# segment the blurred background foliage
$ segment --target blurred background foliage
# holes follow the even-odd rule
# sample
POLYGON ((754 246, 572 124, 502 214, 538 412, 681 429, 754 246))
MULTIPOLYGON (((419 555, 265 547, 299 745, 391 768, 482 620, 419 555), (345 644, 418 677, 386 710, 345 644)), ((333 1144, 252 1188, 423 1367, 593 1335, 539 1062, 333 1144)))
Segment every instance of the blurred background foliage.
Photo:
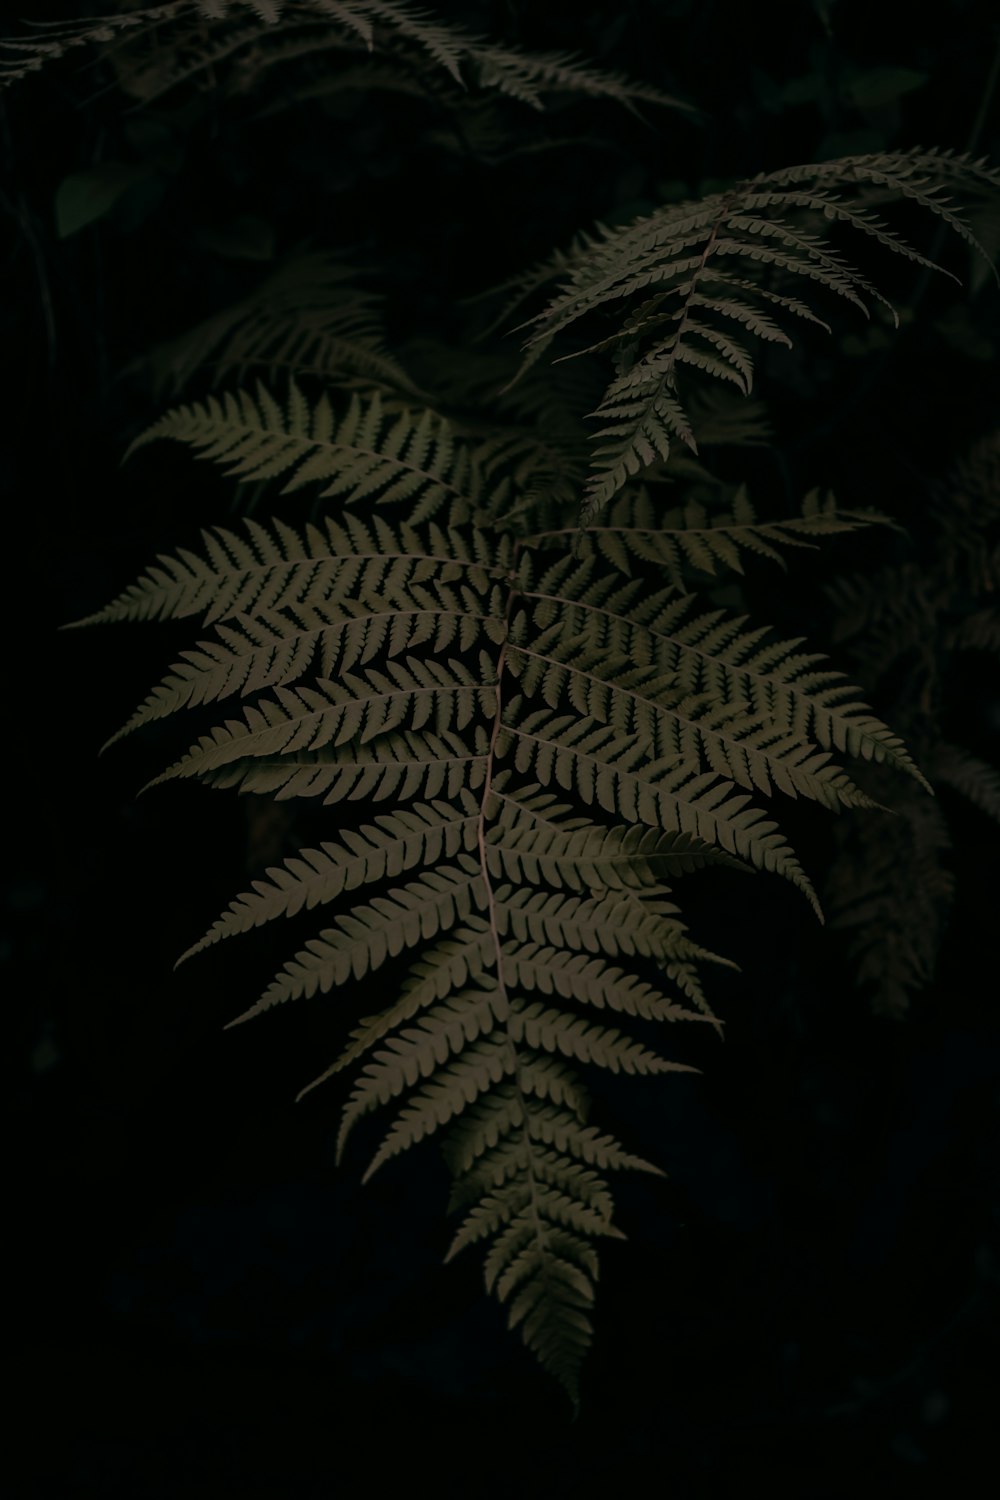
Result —
MULTIPOLYGON (((16 1249, 9 1372, 20 1395, 18 1493, 325 1495, 347 1478, 434 1484, 443 1494, 570 1493, 649 1476, 681 1496, 726 1495, 737 1482, 812 1500, 854 1492, 932 1494, 970 1479, 987 1452, 996 1403, 1000 1061, 995 965, 996 829, 945 791, 954 897, 933 976, 902 1019, 876 1014, 837 931, 823 930, 778 882, 753 881, 723 940, 744 973, 717 981, 728 1041, 704 1047, 704 1076, 624 1089, 601 1080, 602 1119, 671 1172, 666 1184, 622 1181, 617 1190, 629 1244, 606 1252, 596 1345, 577 1426, 480 1295, 475 1264, 443 1268, 445 1174, 433 1150, 361 1191, 351 1170, 334 1173, 332 1101, 290 1102, 329 1042, 321 1007, 300 1006, 277 1047, 271 1029, 220 1030, 254 988, 263 946, 171 973, 175 957, 272 853, 283 833, 229 800, 171 785, 137 802, 150 745, 95 752, 150 681, 150 644, 140 629, 109 643, 55 629, 101 604, 155 555, 231 505, 228 486, 169 449, 118 468, 122 451, 163 405, 171 368, 149 354, 245 296, 303 247, 337 250, 383 298, 384 345, 416 381, 427 340, 461 347, 474 315, 464 302, 600 221, 610 224, 788 163, 925 144, 1000 157, 1000 29, 992 4, 951 0, 924 9, 829 0, 748 7, 729 0, 598 0, 582 4, 465 0, 441 15, 526 50, 572 51, 686 101, 691 110, 559 96, 545 112, 431 71, 420 57, 292 60, 255 71, 254 56, 156 94, 159 53, 134 46, 109 59, 81 50, 0 95, 7 439, 0 451, 7 543, 9 849, 1 952, 8 1012, 8 1132, 16 1249), (195 889, 186 874, 194 838, 207 855, 195 889)), ((902 326, 838 319, 834 334, 759 370, 772 440, 713 461, 749 480, 759 511, 826 486, 846 505, 887 511, 913 534, 849 536, 779 579, 763 567, 746 585, 766 619, 835 652, 891 723, 898 670, 868 682, 838 640, 837 574, 936 561, 933 487, 997 421, 1000 294, 963 246, 914 221, 915 242, 961 280, 891 266, 886 280, 902 326)), ((933 702, 936 734, 994 764, 1000 759, 1000 683, 995 659, 954 655, 948 598, 933 702)), ((782 820, 815 879, 837 858, 837 829, 798 808, 782 820)), ((705 874, 682 894, 696 936, 727 897, 726 875, 705 874)), ((979 238, 1000 249, 998 205, 976 211, 979 238)), ((87 7, 50 4, 46 16, 72 19, 87 7)))

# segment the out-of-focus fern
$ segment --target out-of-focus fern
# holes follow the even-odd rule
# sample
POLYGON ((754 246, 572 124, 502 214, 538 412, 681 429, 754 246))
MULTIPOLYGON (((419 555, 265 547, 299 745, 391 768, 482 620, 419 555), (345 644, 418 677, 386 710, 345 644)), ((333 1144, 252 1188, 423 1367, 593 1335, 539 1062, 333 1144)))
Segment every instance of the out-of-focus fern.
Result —
MULTIPOLYGON (((634 110, 638 103, 690 110, 691 106, 659 90, 593 67, 571 54, 528 54, 472 34, 405 0, 171 0, 159 6, 115 11, 104 16, 69 22, 35 23, 31 37, 0 40, 0 85, 13 82, 81 47, 100 49, 111 61, 122 60, 118 82, 134 97, 148 104, 183 84, 208 78, 216 87, 223 70, 238 93, 258 86, 263 74, 283 65, 340 53, 354 61, 372 52, 433 65, 463 91, 475 87, 497 92, 541 111, 554 94, 606 99, 634 110)), ((373 72, 366 86, 382 87, 383 77, 373 72)), ((399 75, 391 69, 383 81, 395 88, 399 75)))
POLYGON ((855 973, 879 1015, 898 1017, 907 1012, 911 999, 932 981, 954 894, 954 879, 947 862, 952 847, 946 818, 937 802, 905 795, 891 796, 891 811, 870 813, 868 820, 837 827, 838 853, 824 893, 831 929, 845 935, 855 973))
POLYGON ((380 297, 359 286, 359 273, 324 251, 303 251, 293 255, 239 303, 218 312, 186 332, 153 349, 148 359, 156 398, 177 394, 198 379, 211 386, 246 382, 248 376, 265 378, 312 377, 334 383, 342 389, 355 386, 418 397, 422 394, 396 357, 387 350, 380 318, 380 297))
MULTIPOLYGON (((965 652, 1000 653, 1000 612, 988 602, 1000 584, 1000 432, 998 428, 974 446, 945 483, 933 486, 922 543, 916 557, 870 575, 839 580, 828 590, 835 611, 834 639, 850 651, 856 672, 909 739, 933 787, 953 790, 988 817, 1000 822, 1000 775, 993 765, 944 737, 941 726, 947 684, 965 652)), ((952 844, 943 810, 920 799, 893 797, 893 812, 838 828, 839 853, 830 873, 826 896, 831 928, 846 928, 859 978, 870 988, 877 1011, 898 1017, 932 980, 955 883, 948 861, 952 844)))

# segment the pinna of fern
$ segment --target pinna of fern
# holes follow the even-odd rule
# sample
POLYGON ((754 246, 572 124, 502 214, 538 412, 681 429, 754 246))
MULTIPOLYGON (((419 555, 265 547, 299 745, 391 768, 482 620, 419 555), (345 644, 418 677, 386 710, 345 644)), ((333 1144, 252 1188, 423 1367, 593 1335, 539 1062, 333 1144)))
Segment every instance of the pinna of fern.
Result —
POLYGON ((207 729, 155 781, 184 779, 338 810, 337 832, 265 872, 185 954, 303 911, 332 910, 239 1020, 301 997, 345 995, 393 959, 406 975, 380 1012, 357 1019, 342 1050, 316 1081, 352 1071, 339 1144, 373 1111, 395 1111, 367 1174, 429 1136, 443 1134, 460 1220, 449 1254, 483 1243, 486 1281, 541 1364, 577 1399, 580 1364, 591 1339, 598 1239, 617 1235, 607 1174, 622 1168, 659 1171, 591 1122, 581 1067, 648 1076, 689 1067, 656 1050, 656 1028, 679 1020, 716 1024, 700 973, 716 957, 690 938, 672 894, 676 878, 709 863, 777 872, 817 905, 806 871, 760 800, 780 793, 834 808, 871 806, 834 755, 877 761, 921 780, 902 743, 822 658, 754 623, 699 605, 697 582, 734 566, 745 548, 771 556, 786 543, 863 523, 814 496, 796 522, 758 522, 745 498, 728 519, 683 507, 664 518, 640 490, 623 493, 603 526, 584 529, 569 552, 564 528, 518 532, 476 519, 491 511, 489 466, 438 417, 382 418, 376 398, 355 397, 345 416, 294 391, 283 405, 262 389, 169 412, 140 442, 171 435, 238 474, 327 490, 345 509, 301 526, 277 518, 204 531, 200 547, 165 557, 89 621, 199 617, 206 635, 173 666, 120 733, 191 707, 210 716, 207 729), (240 703, 219 718, 213 707, 237 696, 240 703))

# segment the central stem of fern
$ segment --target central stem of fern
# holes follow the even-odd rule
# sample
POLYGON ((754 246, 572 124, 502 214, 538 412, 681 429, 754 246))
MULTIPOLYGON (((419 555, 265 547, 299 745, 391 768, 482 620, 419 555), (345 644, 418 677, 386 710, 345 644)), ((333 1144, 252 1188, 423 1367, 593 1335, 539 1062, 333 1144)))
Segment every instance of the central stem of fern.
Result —
POLYGON ((492 789, 493 772, 502 716, 502 681, 506 662, 513 603, 516 597, 517 565, 520 543, 515 541, 508 576, 509 587, 503 620, 503 636, 496 664, 496 699, 494 716, 486 759, 486 770, 477 828, 477 838, 481 871, 485 889, 489 922, 496 958, 499 994, 497 1018, 506 1022, 509 1016, 510 1006, 503 975, 502 946, 496 919, 496 906, 487 857, 486 838, 486 826, 492 789))
POLYGON ((486 770, 478 820, 477 837, 481 873, 485 889, 487 913, 496 961, 497 996, 493 1006, 495 1017, 507 1030, 507 1047, 513 1081, 521 1107, 522 1133, 525 1149, 525 1167, 530 1195, 530 1208, 543 1279, 547 1279, 547 1260, 544 1228, 538 1202, 538 1182, 534 1169, 528 1107, 515 1040, 510 1032, 511 1005, 504 974, 503 947, 496 916, 496 904, 487 855, 486 831, 497 745, 502 721, 502 693, 513 605, 519 591, 517 587, 520 541, 515 541, 507 578, 509 586, 503 621, 503 636, 496 665, 496 704, 487 755, 486 770))

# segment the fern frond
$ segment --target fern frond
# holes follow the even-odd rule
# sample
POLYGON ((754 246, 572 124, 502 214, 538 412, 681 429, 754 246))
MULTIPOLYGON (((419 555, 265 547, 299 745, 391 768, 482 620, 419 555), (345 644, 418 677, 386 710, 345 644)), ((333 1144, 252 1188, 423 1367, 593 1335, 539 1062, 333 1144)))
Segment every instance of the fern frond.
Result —
POLYGON ((831 806, 871 805, 824 753, 816 753, 797 733, 779 725, 771 714, 758 715, 741 701, 720 701, 705 693, 687 693, 677 688, 673 674, 665 678, 655 664, 633 668, 618 650, 592 649, 564 665, 565 643, 551 626, 532 652, 518 646, 512 650, 512 670, 527 691, 542 695, 553 709, 563 702, 604 724, 614 723, 631 734, 640 736, 654 759, 700 761, 748 790, 772 794, 772 780, 791 797, 800 793, 831 806))
POLYGON ((495 703, 495 693, 488 681, 484 686, 455 659, 444 666, 412 657, 405 666, 392 663, 385 674, 368 669, 361 674, 344 674, 339 681, 317 678, 314 687, 278 688, 275 699, 262 699, 244 711, 244 720, 230 720, 199 740, 184 757, 146 785, 151 786, 176 777, 205 776, 235 761, 278 756, 318 748, 337 748, 352 741, 361 746, 401 727, 407 718, 411 732, 429 727, 436 734, 466 729, 479 710, 484 720, 495 703))
MULTIPOLYGON (((316 603, 257 615, 235 615, 231 625, 216 624, 217 642, 202 640, 178 662, 103 748, 145 724, 192 704, 215 702, 234 693, 254 693, 266 687, 282 687, 305 674, 314 663, 320 678, 332 678, 380 655, 391 658, 426 644, 439 656, 452 645, 468 650, 491 615, 462 609, 459 591, 430 583, 412 583, 407 592, 428 601, 393 607, 387 599, 382 609, 372 609, 373 598, 350 609, 349 600, 339 606, 316 603)), ((473 589, 462 589, 467 601, 474 597, 473 589)))
POLYGON ((398 591, 431 580, 449 584, 461 581, 483 594, 491 577, 503 578, 512 550, 508 538, 494 539, 450 525, 446 531, 434 525, 417 529, 406 522, 390 525, 376 515, 363 520, 348 513, 337 520, 326 516, 322 528, 308 523, 302 534, 277 518, 268 527, 245 517, 245 538, 224 527, 202 532, 203 557, 185 549, 172 557, 160 556, 159 562, 105 608, 64 628, 127 620, 181 618, 202 612, 206 625, 238 616, 313 607, 333 597, 384 600, 398 591))
MULTIPOLYGON (((508 1137, 479 1158, 474 1165, 454 1177, 450 1206, 451 1212, 461 1208, 507 1183, 527 1166, 528 1147, 523 1138, 508 1137)), ((554 1150, 536 1148, 532 1154, 532 1167, 539 1182, 554 1183, 561 1179, 572 1184, 581 1201, 594 1208, 608 1221, 614 1212, 612 1200, 600 1175, 572 1158, 554 1150)), ((478 1227, 485 1217, 474 1210, 468 1217, 468 1229, 463 1225, 454 1238, 445 1260, 450 1260, 461 1249, 483 1236, 478 1227)), ((461 1134, 457 1127, 450 1138, 453 1150, 461 1134)), ((469 1131, 461 1133, 463 1143, 468 1144, 469 1131)))
MULTIPOLYGON (((334 1062, 300 1091, 298 1099, 356 1062, 380 1042, 438 1001, 449 998, 469 1006, 479 1006, 484 992, 499 988, 496 978, 488 972, 489 936, 484 923, 473 927, 467 923, 448 938, 441 939, 411 964, 409 976, 404 982, 398 999, 383 1011, 362 1021, 352 1032, 351 1040, 334 1062)), ((258 1014, 263 1007, 259 1003, 229 1024, 236 1025, 258 1014)), ((556 1090, 565 1103, 567 1088, 556 1090)), ((578 1088, 577 1080, 570 1080, 568 1089, 578 1088)), ((496 1009, 495 999, 489 1003, 496 1009)))
POLYGON ((872 805, 831 757, 836 750, 917 773, 901 743, 824 660, 718 609, 701 614, 675 585, 650 592, 631 564, 669 567, 662 540, 677 546, 675 568, 711 574, 741 555, 868 522, 815 496, 793 522, 760 522, 740 494, 725 517, 683 508, 661 534, 647 496, 631 496, 612 516, 626 525, 582 531, 575 556, 560 550, 561 531, 521 536, 477 523, 476 483, 497 493, 501 471, 515 471, 514 500, 532 479, 504 438, 452 439, 434 414, 386 416, 376 399, 355 403, 334 437, 332 407, 309 409, 294 390, 290 412, 243 393, 172 413, 157 430, 182 434, 199 453, 258 477, 294 471, 288 490, 315 476, 332 494, 385 494, 385 466, 408 467, 405 491, 423 518, 402 522, 349 512, 299 531, 280 521, 203 532, 201 549, 165 558, 91 620, 201 616, 216 632, 174 666, 119 733, 241 694, 240 712, 214 725, 150 784, 186 777, 248 793, 384 807, 266 871, 183 957, 278 918, 333 907, 233 1026, 291 1001, 348 993, 394 963, 405 976, 377 1013, 359 1019, 332 1064, 302 1092, 355 1068, 337 1150, 371 1111, 394 1111, 365 1176, 427 1138, 443 1132, 464 1217, 452 1248, 484 1242, 486 1279, 541 1362, 575 1394, 597 1274, 595 1239, 614 1232, 605 1171, 652 1168, 587 1123, 589 1101, 578 1068, 648 1076, 691 1069, 625 1029, 715 1019, 701 989, 700 964, 721 961, 690 938, 666 879, 709 863, 779 872, 819 907, 808 877, 775 822, 747 794, 804 796, 829 807, 872 805))
POLYGON ((678 946, 685 947, 683 925, 675 920, 677 909, 673 904, 658 899, 660 891, 647 892, 633 911, 631 893, 599 893, 586 899, 567 894, 498 885, 493 888, 493 918, 499 935, 515 937, 520 943, 552 944, 562 948, 612 955, 673 956, 678 946))
POLYGON ((513 749, 516 768, 542 783, 574 788, 584 803, 625 820, 688 833, 766 869, 782 874, 807 896, 819 916, 820 910, 810 882, 775 824, 744 795, 733 795, 732 783, 677 757, 650 763, 648 742, 643 736, 616 734, 611 728, 592 719, 560 716, 547 709, 527 714, 513 731, 505 732, 500 740, 504 750, 513 749))
POLYGON ((937 748, 932 761, 932 772, 936 780, 952 788, 992 819, 1000 823, 1000 772, 993 766, 959 746, 942 742, 937 748))
MULTIPOLYGON (((945 480, 933 482, 926 529, 916 532, 908 558, 868 574, 836 580, 827 592, 834 609, 833 639, 848 642, 859 673, 899 705, 922 742, 925 767, 934 786, 954 789, 984 815, 1000 821, 1000 777, 995 768, 961 746, 941 739, 940 716, 958 653, 1000 650, 996 611, 982 606, 1000 578, 995 530, 1000 514, 1000 429, 995 428, 972 446, 945 480)), ((841 836, 842 849, 831 876, 835 921, 851 931, 850 949, 860 976, 874 985, 875 1006, 888 1013, 902 1015, 913 996, 932 982, 954 884, 946 862, 950 835, 942 813, 906 801, 899 818, 841 836)))
POLYGON ((521 1326, 525 1343, 576 1400, 579 1366, 592 1337, 589 1313, 598 1272, 597 1259, 589 1240, 599 1236, 623 1237, 612 1221, 613 1206, 601 1170, 629 1168, 658 1174, 659 1169, 625 1151, 611 1136, 602 1135, 563 1107, 540 1102, 508 1083, 487 1101, 476 1101, 459 1119, 449 1135, 446 1152, 455 1180, 451 1207, 466 1209, 464 1220, 452 1240, 447 1260, 477 1241, 493 1240, 484 1266, 486 1285, 503 1302, 510 1300, 509 1327, 521 1326))
POLYGON ((407 52, 443 71, 464 92, 469 75, 480 87, 543 110, 546 96, 555 93, 608 99, 634 111, 639 102, 692 112, 690 105, 655 88, 588 65, 569 54, 531 54, 498 45, 405 0, 171 0, 168 4, 77 22, 40 23, 45 29, 42 38, 0 42, 0 84, 17 81, 78 47, 103 46, 110 52, 132 39, 134 48, 120 82, 133 96, 149 103, 225 61, 231 64, 236 88, 245 92, 268 67, 332 50, 378 49, 387 56, 407 52), (149 49, 137 67, 135 42, 149 49))
POLYGON ((77 47, 87 47, 116 41, 124 33, 152 28, 177 19, 195 8, 192 0, 170 0, 167 4, 76 21, 35 23, 42 33, 31 40, 4 39, 0 44, 0 85, 11 84, 59 59, 77 47))
POLYGON ((450 587, 431 579, 425 584, 406 579, 379 608, 375 597, 329 605, 318 602, 232 617, 232 624, 216 624, 217 642, 203 641, 179 661, 104 748, 147 723, 171 714, 183 707, 217 701, 238 691, 244 696, 270 687, 281 687, 304 676, 313 665, 322 679, 348 673, 376 657, 391 659, 425 645, 438 657, 450 648, 470 649, 499 614, 469 586, 450 587))
POLYGON ((447 424, 428 409, 417 418, 408 411, 387 419, 378 390, 365 405, 356 395, 339 423, 325 393, 312 408, 292 379, 285 409, 258 383, 256 399, 245 392, 229 393, 169 412, 132 443, 125 457, 151 441, 169 437, 190 444, 199 455, 227 465, 226 473, 254 482, 288 475, 281 494, 315 483, 319 497, 343 497, 348 504, 370 499, 379 504, 408 501, 412 521, 424 520, 442 507, 461 502, 476 507, 480 490, 465 447, 456 447, 447 424))
POLYGON ((521 799, 502 808, 486 853, 491 873, 518 885, 524 879, 533 884, 544 883, 556 889, 628 889, 656 886, 663 875, 678 875, 716 863, 743 870, 746 866, 721 850, 677 830, 666 833, 636 825, 613 826, 607 829, 587 824, 576 830, 541 819, 521 795, 521 799))
POLYGON ((859 982, 871 991, 876 1012, 897 1018, 907 1010, 912 996, 931 982, 954 890, 954 880, 944 861, 951 844, 941 809, 934 802, 909 800, 892 814, 873 815, 852 829, 852 837, 831 870, 826 895, 831 929, 846 932, 848 953, 853 960, 859 982))
POLYGON ((419 735, 407 732, 380 736, 373 745, 327 749, 252 760, 234 760, 212 771, 201 773, 206 783, 215 787, 273 796, 277 800, 302 797, 320 798, 327 805, 344 800, 406 800, 412 798, 456 797, 464 786, 474 790, 482 785, 489 759, 487 744, 480 734, 472 748, 456 734, 435 735, 425 730, 419 735))
POLYGON ((578 248, 562 267, 564 286, 529 324, 536 329, 526 347, 535 359, 582 319, 599 314, 617 320, 617 330, 586 347, 615 349, 620 369, 594 414, 600 421, 582 520, 587 523, 634 477, 669 454, 676 440, 694 448, 683 378, 687 372, 730 383, 748 396, 755 366, 747 339, 792 343, 774 315, 779 311, 820 322, 809 303, 770 286, 772 274, 847 301, 867 316, 869 301, 891 308, 877 288, 830 243, 824 225, 843 223, 888 250, 929 268, 937 268, 879 220, 866 204, 864 193, 873 186, 890 197, 914 201, 980 250, 974 235, 942 194, 945 186, 969 193, 998 191, 1000 174, 981 161, 952 153, 914 152, 855 157, 763 174, 698 203, 672 204, 625 227, 600 230, 586 248, 578 248))
POLYGON ((341 835, 342 844, 326 842, 317 849, 307 849, 266 873, 266 879, 255 881, 253 891, 236 899, 200 941, 184 952, 177 964, 214 943, 281 917, 336 900, 342 893, 387 878, 393 878, 416 866, 436 864, 440 858, 453 859, 462 849, 470 853, 475 846, 477 802, 464 788, 458 804, 465 811, 457 813, 448 803, 416 804, 376 818, 375 823, 341 835))
POLYGON ((596 99, 609 99, 636 113, 635 105, 644 103, 696 113, 690 104, 653 87, 629 79, 621 74, 598 69, 588 65, 577 53, 528 54, 490 44, 470 49, 470 62, 477 82, 481 87, 490 88, 539 110, 544 110, 546 93, 565 93, 596 99))
POLYGON ((976 650, 996 656, 1000 656, 1000 613, 992 609, 986 609, 969 616, 953 627, 947 638, 947 646, 953 650, 976 650))
POLYGON ((475 861, 460 854, 455 865, 440 865, 404 887, 394 887, 386 897, 374 897, 368 906, 354 906, 350 914, 338 917, 333 927, 325 929, 285 966, 255 1006, 253 1014, 295 998, 311 996, 345 984, 349 979, 359 980, 406 949, 453 927, 459 919, 468 921, 474 909, 486 905, 486 894, 475 861))
POLYGON ((422 400, 422 393, 383 344, 379 297, 358 287, 359 273, 324 251, 301 251, 290 258, 241 301, 213 315, 188 331, 153 349, 148 359, 156 395, 176 394, 203 371, 215 386, 231 378, 242 382, 248 374, 263 373, 268 381, 306 375, 336 380, 342 385, 352 380, 422 400))
MULTIPOLYGON (((539 1152, 535 1160, 535 1199, 554 1221, 589 1235, 609 1234, 615 1237, 624 1238, 610 1223, 612 1208, 610 1197, 600 1177, 557 1153, 539 1152), (552 1178, 571 1182, 579 1195, 574 1198, 552 1191, 552 1178)), ((467 1217, 452 1242, 446 1261, 470 1244, 494 1234, 532 1202, 531 1186, 523 1182, 506 1182, 482 1199, 467 1217)), ((518 1155, 511 1153, 506 1164, 509 1175, 516 1175, 519 1164, 518 1155)))
POLYGON ((671 675, 677 693, 704 695, 722 707, 741 703, 749 716, 774 727, 775 735, 790 735, 803 747, 811 741, 822 750, 840 750, 863 759, 888 762, 929 786, 898 737, 855 697, 855 691, 841 672, 817 669, 826 661, 820 654, 798 652, 802 640, 770 640, 767 626, 746 630, 746 620, 717 610, 685 619, 693 599, 670 590, 644 596, 637 582, 610 599, 608 586, 587 589, 590 573, 587 564, 574 578, 571 563, 562 563, 541 581, 547 586, 528 595, 537 601, 532 617, 536 629, 551 633, 557 616, 568 611, 564 626, 570 640, 617 654, 620 660, 654 666, 662 678, 671 675), (565 576, 573 579, 568 598, 563 594, 565 576))
MULTIPOLYGON (((520 1327, 525 1344, 564 1387, 574 1404, 578 1405, 578 1368, 593 1336, 588 1314, 594 1297, 593 1281, 596 1277, 596 1260, 581 1234, 558 1227, 543 1211, 553 1214, 572 1200, 554 1198, 534 1182, 525 1206, 496 1240, 486 1265, 486 1290, 495 1290, 500 1301, 509 1302, 508 1327, 520 1327)), ((594 1222, 577 1206, 575 1224, 594 1222)), ((609 1234, 611 1227, 598 1219, 599 1232, 609 1234)))
POLYGON ((602 959, 580 954, 567 958, 568 943, 560 948, 524 943, 508 964, 512 979, 526 990, 537 990, 546 995, 556 994, 602 1010, 609 1009, 632 1017, 658 1021, 703 1020, 707 1018, 680 1005, 662 992, 602 959))
POLYGON ((619 497, 611 506, 603 524, 543 533, 546 537, 574 537, 576 556, 585 556, 595 550, 622 573, 633 574, 636 562, 649 562, 663 568, 674 585, 683 588, 685 567, 714 577, 726 569, 743 573, 741 553, 749 551, 786 566, 778 547, 811 547, 809 538, 853 531, 871 524, 891 524, 878 513, 848 510, 839 506, 832 494, 811 490, 804 498, 802 516, 775 521, 761 521, 757 516, 744 485, 736 489, 728 509, 710 514, 697 500, 659 513, 645 488, 619 497))
POLYGON ((362 1071, 342 1118, 339 1151, 357 1119, 379 1106, 388 1104, 422 1079, 431 1077, 450 1060, 492 1030, 496 1020, 492 992, 484 991, 473 1001, 470 996, 451 997, 418 1017, 416 1025, 398 1030, 362 1071))

